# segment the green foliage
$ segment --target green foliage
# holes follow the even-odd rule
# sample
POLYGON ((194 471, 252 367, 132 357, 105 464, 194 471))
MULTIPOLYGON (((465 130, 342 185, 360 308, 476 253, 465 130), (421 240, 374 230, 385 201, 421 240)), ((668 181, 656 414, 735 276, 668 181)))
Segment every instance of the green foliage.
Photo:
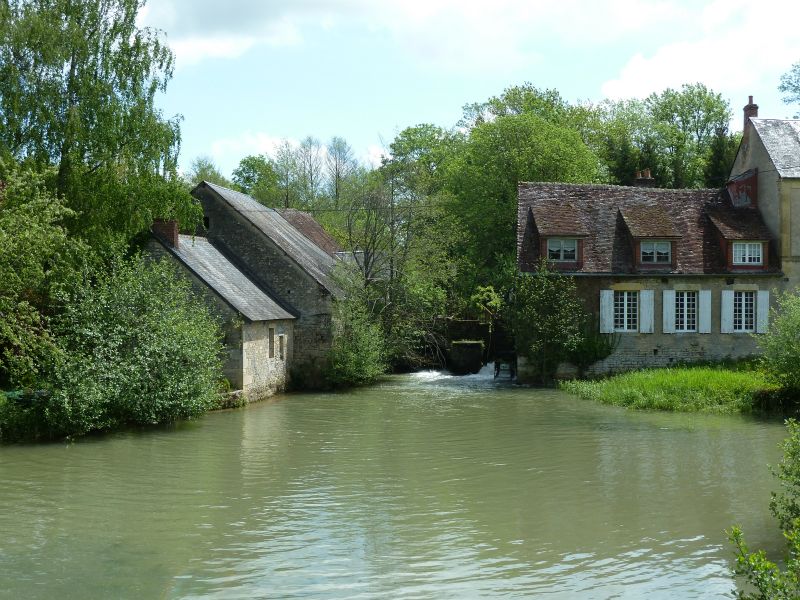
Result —
POLYGON ((551 270, 543 259, 534 274, 521 274, 517 279, 509 305, 507 319, 515 338, 517 353, 529 361, 539 381, 546 382, 552 380, 559 363, 570 358, 583 341, 582 327, 587 317, 585 310, 577 297, 574 279, 551 270))
POLYGON ((767 333, 757 336, 758 344, 762 351, 762 367, 769 376, 782 387, 796 393, 800 390, 800 296, 794 293, 787 292, 777 295, 777 308, 771 311, 769 329, 767 333))
POLYGON ((333 343, 329 353, 327 379, 335 386, 363 385, 373 382, 386 372, 386 365, 384 361, 385 344, 382 330, 371 314, 369 306, 364 295, 359 293, 357 276, 342 269, 336 274, 340 284, 347 288, 350 293, 344 298, 335 301, 333 316, 333 343))
POLYGON ((713 137, 710 144, 709 153, 704 169, 704 185, 709 188, 722 188, 728 180, 733 166, 741 139, 741 133, 728 133, 726 129, 720 128, 713 137))
POLYGON ((141 0, 11 0, 5 2, 0 44, 0 148, 37 169, 56 167, 50 186, 77 213, 69 221, 69 229, 100 245, 126 241, 149 226, 154 217, 175 217, 190 225, 200 218, 195 205, 176 177, 176 163, 180 139, 178 117, 166 119, 156 107, 156 93, 164 91, 172 73, 173 55, 157 30, 136 26, 141 0))
POLYGON ((622 374, 598 381, 568 381, 561 384, 562 388, 583 398, 607 404, 637 409, 645 409, 726 414, 749 413, 753 411, 761 394, 775 390, 763 374, 756 371, 732 371, 723 368, 703 367, 678 367, 676 368, 644 370, 622 374))
POLYGON ((784 599, 788 600, 800 597, 800 426, 795 420, 788 420, 787 427, 789 435, 783 444, 784 455, 776 474, 781 484, 781 492, 771 494, 770 511, 778 520, 787 545, 787 554, 783 568, 769 560, 763 550, 751 551, 745 541, 743 533, 739 527, 733 527, 729 533, 729 538, 736 548, 737 559, 736 574, 744 577, 755 590, 754 592, 735 590, 736 596, 744 600, 784 599))
POLYGON ((61 299, 63 311, 51 319, 51 332, 58 350, 38 384, 47 391, 33 399, 7 400, 0 418, 0 437, 5 440, 21 437, 55 438, 128 425, 156 424, 199 415, 213 406, 218 392, 221 350, 219 330, 204 304, 193 295, 188 281, 181 279, 167 262, 152 263, 137 258, 117 261, 109 272, 97 275, 95 282, 64 294, 61 299), (25 424, 29 429, 21 430, 19 424, 25 424))
MULTIPOLYGON (((779 91, 784 93, 784 103, 796 103, 800 102, 800 60, 792 65, 789 71, 781 76, 780 80, 779 91)), ((794 118, 798 118, 797 114, 794 118)))
POLYGON ((240 190, 267 205, 274 205, 281 195, 278 186, 278 176, 269 159, 264 155, 250 155, 243 158, 233 173, 233 182, 240 190))
POLYGON ((192 160, 189 171, 186 174, 186 179, 190 187, 194 187, 203 181, 205 181, 225 187, 232 188, 233 184, 220 173, 218 165, 208 156, 199 156, 192 160))
POLYGON ((577 367, 582 375, 588 367, 612 354, 618 345, 619 339, 618 334, 604 334, 600 333, 598 320, 587 315, 583 319, 582 325, 581 338, 569 357, 569 361, 577 367))

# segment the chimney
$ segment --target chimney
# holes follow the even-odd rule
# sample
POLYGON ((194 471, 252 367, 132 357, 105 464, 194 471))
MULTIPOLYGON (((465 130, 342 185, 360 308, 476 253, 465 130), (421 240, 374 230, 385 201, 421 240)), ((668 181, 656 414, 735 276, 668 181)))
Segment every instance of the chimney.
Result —
POLYGON ((634 180, 632 185, 635 187, 646 187, 650 188, 655 187, 656 183, 654 179, 651 175, 651 171, 649 168, 642 171, 636 171, 636 176, 634 180))
POLYGON ((168 243, 174 248, 178 248, 179 244, 179 229, 177 220, 173 219, 170 220, 156 219, 153 223, 151 230, 157 237, 168 243))
POLYGON ((758 118, 758 105, 753 103, 753 97, 751 94, 748 98, 748 104, 744 106, 743 110, 744 114, 743 135, 742 144, 746 145, 749 140, 749 130, 751 126, 750 118, 758 118))

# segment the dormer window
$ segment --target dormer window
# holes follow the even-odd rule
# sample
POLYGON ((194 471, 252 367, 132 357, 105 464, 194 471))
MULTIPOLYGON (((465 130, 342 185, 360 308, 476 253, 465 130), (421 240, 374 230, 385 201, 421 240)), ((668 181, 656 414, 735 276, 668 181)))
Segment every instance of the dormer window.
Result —
POLYGON ((760 242, 733 242, 733 265, 740 265, 755 266, 763 264, 763 244, 760 242))
POLYGON ((644 265, 670 265, 672 262, 671 247, 671 242, 667 241, 642 241, 640 244, 640 262, 644 265))
POLYGON ((547 252, 548 260, 560 262, 573 262, 577 261, 577 239, 571 238, 551 238, 547 240, 547 252))

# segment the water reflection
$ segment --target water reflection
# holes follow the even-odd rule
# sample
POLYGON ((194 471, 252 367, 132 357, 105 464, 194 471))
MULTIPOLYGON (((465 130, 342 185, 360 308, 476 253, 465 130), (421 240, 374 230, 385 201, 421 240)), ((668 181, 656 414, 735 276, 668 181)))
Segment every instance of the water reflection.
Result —
POLYGON ((10 598, 55 596, 205 598, 281 597, 406 598, 528 597, 546 593, 552 597, 724 597, 730 593, 730 551, 722 530, 741 522, 754 546, 779 547, 780 538, 766 511, 772 481, 765 465, 778 461, 781 424, 740 418, 632 412, 590 404, 552 390, 530 390, 492 379, 491 372, 461 378, 429 372, 393 378, 380 386, 347 394, 293 396, 244 410, 220 413, 165 431, 118 434, 75 444, 0 449, 0 532, 0 596, 10 598))

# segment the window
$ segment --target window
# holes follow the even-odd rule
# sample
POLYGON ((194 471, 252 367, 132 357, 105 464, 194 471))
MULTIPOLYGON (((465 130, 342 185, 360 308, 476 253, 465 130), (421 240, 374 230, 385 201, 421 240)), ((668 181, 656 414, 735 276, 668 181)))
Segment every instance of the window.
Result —
POLYGON ((755 332, 755 291, 734 291, 733 296, 733 332, 755 332))
POLYGON ((698 292, 694 291, 675 291, 675 332, 697 332, 698 307, 698 292))
POLYGON ((758 242, 733 242, 733 265, 763 265, 762 243, 758 242))
POLYGON ((268 358, 274 358, 275 354, 275 328, 271 327, 269 328, 268 345, 268 358))
POLYGON ((552 238, 547 240, 547 248, 548 260, 555 261, 577 261, 577 239, 552 238))
POLYGON ((279 335, 278 339, 279 345, 278 343, 279 351, 279 357, 281 361, 285 360, 284 348, 284 344, 285 336, 283 335, 279 335))
POLYGON ((614 302, 613 306, 614 326, 614 331, 638 331, 638 291, 614 291, 614 302))
POLYGON ((671 242, 665 241, 644 241, 640 243, 640 258, 642 264, 649 264, 668 265, 672 263, 671 254, 671 242))

